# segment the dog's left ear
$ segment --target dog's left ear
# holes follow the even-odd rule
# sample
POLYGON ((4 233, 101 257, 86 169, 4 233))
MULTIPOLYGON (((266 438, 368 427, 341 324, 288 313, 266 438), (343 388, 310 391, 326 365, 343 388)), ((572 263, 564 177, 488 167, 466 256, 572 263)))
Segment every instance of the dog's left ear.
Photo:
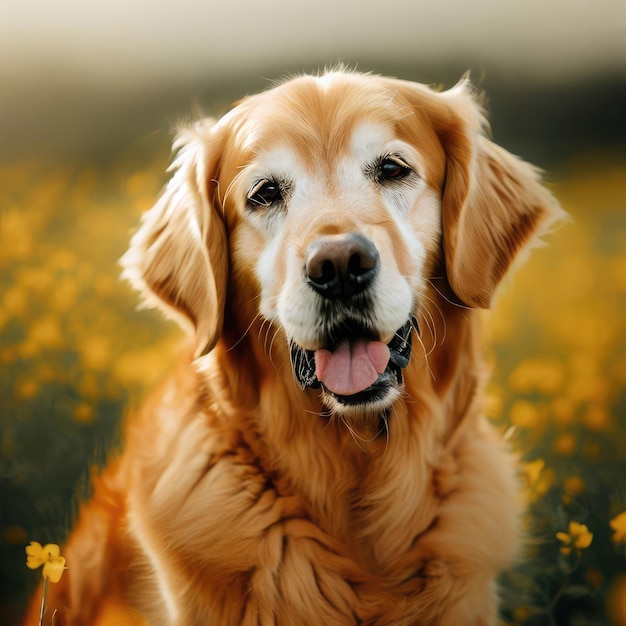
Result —
POLYGON ((196 357, 208 352, 216 343, 222 328, 228 266, 227 242, 224 223, 218 208, 214 206, 216 175, 223 142, 223 130, 206 119, 180 132, 174 146, 176 156, 170 169, 173 175, 160 199, 143 217, 141 226, 132 238, 130 248, 120 261, 124 269, 122 276, 143 294, 146 305, 156 306, 194 334, 196 357))
MULTIPOLYGON (((496 288, 513 261, 523 249, 536 242, 566 215, 550 192, 542 184, 538 169, 514 156, 487 138, 488 125, 468 79, 464 79, 456 87, 444 92, 435 92, 422 87, 418 90, 421 114, 429 116, 446 154, 446 173, 442 199, 442 225, 446 272, 449 284, 461 302, 472 308, 489 308, 496 288)), ((413 101, 416 105, 414 88, 413 101)))
POLYGON ((464 80, 452 90, 439 94, 449 109, 448 120, 437 130, 447 155, 446 179, 442 202, 442 212, 446 269, 449 283, 462 302, 471 307, 488 308, 498 284, 513 261, 524 248, 536 241, 566 215, 550 192, 542 185, 538 169, 514 156, 485 137, 487 125, 481 109, 474 96, 468 80, 464 80))

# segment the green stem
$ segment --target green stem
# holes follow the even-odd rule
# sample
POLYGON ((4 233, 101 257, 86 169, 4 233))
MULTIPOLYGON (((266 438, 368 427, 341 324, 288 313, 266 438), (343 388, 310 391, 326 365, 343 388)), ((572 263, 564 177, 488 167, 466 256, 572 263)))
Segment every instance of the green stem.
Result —
POLYGON ((47 577, 45 577, 44 580, 42 595, 41 609, 40 611, 39 626, 43 626, 43 622, 45 607, 46 594, 47 586, 47 577))
POLYGON ((546 612, 549 618, 551 626, 556 626, 556 621, 554 615, 554 610, 558 602, 564 593, 570 581, 570 577, 576 570, 580 564, 582 555, 581 551, 577 551, 577 556, 574 565, 567 570, 561 585, 546 608, 546 612))

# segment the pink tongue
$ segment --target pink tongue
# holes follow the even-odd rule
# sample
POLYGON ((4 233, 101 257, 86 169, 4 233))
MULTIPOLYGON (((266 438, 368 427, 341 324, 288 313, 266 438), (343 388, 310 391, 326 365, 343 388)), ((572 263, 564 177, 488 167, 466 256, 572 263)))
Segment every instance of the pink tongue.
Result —
POLYGON ((324 385, 329 390, 339 395, 353 395, 371 386, 386 369, 390 356, 387 345, 379 341, 354 340, 342 342, 333 352, 323 349, 317 350, 315 354, 316 376, 324 385))

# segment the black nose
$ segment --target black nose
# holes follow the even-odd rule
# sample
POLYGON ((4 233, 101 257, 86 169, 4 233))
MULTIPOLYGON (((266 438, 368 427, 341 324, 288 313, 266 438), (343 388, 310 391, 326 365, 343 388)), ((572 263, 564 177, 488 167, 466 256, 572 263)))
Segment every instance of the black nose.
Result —
POLYGON ((369 239, 355 232, 342 235, 332 235, 322 237, 310 244, 306 252, 305 268, 306 278, 309 284, 317 293, 327 298, 345 298, 364 290, 370 285, 378 270, 379 264, 379 256, 375 245, 369 239))

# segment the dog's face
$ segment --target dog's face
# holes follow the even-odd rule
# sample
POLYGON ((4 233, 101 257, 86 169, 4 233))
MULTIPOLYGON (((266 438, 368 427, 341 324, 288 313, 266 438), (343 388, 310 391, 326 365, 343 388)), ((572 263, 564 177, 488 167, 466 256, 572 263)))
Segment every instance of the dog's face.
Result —
POLYGON ((281 328, 290 345, 295 374, 302 386, 319 386, 326 402, 337 410, 366 407, 377 410, 390 404, 396 398, 402 379, 401 370, 409 355, 412 324, 428 274, 426 267, 439 251, 441 231, 441 189, 446 159, 432 127, 425 126, 416 141, 401 122, 409 112, 404 103, 394 102, 393 95, 366 83, 336 75, 323 80, 303 80, 285 84, 246 106, 237 130, 239 141, 231 141, 224 151, 220 186, 225 185, 223 204, 230 221, 232 261, 235 271, 253 274, 259 293, 259 310, 264 319, 281 328))
POLYGON ((270 323, 292 360, 295 377, 302 387, 319 388, 323 403, 336 412, 381 412, 399 397, 405 368, 411 356, 411 337, 435 273, 441 274, 457 300, 469 306, 488 306, 495 288, 516 253, 548 216, 552 198, 542 189, 533 170, 481 137, 482 114, 463 85, 441 94, 419 85, 372 76, 335 73, 317 78, 304 76, 242 101, 214 126, 206 121, 181 134, 177 171, 162 199, 148 215, 124 261, 127 275, 144 291, 193 323, 199 353, 215 343, 224 323, 237 322, 242 333, 255 324, 270 323), (229 318, 224 322, 227 291, 231 301, 229 318))

